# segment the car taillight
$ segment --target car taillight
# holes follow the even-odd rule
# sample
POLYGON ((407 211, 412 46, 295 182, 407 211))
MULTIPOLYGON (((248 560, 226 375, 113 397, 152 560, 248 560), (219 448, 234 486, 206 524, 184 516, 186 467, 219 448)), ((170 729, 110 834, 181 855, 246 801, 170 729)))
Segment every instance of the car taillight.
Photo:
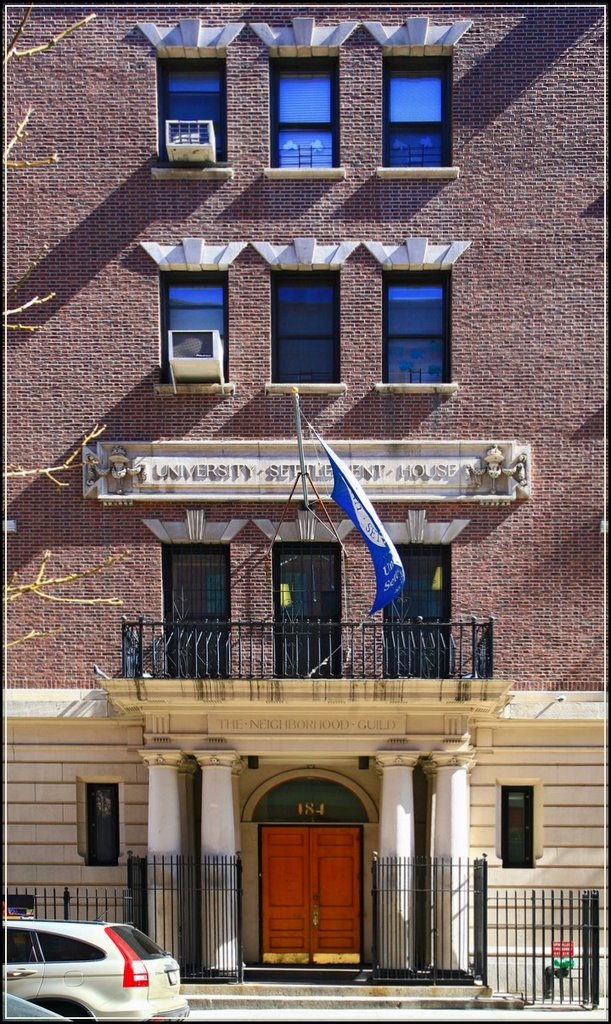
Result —
POLYGON ((109 937, 118 948, 124 960, 123 988, 148 987, 149 983, 149 976, 145 965, 142 960, 138 958, 127 942, 109 926, 105 930, 109 937))

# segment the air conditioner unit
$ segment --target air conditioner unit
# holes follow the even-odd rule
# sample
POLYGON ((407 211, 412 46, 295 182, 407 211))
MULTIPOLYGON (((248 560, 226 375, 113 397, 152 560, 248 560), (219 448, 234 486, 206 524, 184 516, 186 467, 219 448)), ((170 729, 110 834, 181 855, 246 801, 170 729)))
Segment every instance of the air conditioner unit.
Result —
POLYGON ((215 330, 174 330, 168 332, 169 344, 169 361, 173 384, 180 383, 215 383, 224 384, 224 371, 223 364, 224 358, 223 347, 219 331, 215 330))
POLYGON ((216 161, 216 152, 214 125, 212 121, 186 120, 167 120, 165 124, 166 136, 166 148, 169 161, 212 162, 216 161))

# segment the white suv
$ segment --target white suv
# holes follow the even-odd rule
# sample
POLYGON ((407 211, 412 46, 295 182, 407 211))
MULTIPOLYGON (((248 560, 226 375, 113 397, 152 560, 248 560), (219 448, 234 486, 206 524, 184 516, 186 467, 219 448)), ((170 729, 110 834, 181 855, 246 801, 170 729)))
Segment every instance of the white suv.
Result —
POLYGON ((6 921, 4 983, 5 990, 70 1018, 127 1021, 162 1021, 186 1019, 189 1015, 189 1004, 180 994, 180 975, 178 963, 149 937, 133 926, 126 924, 19 919, 6 921))

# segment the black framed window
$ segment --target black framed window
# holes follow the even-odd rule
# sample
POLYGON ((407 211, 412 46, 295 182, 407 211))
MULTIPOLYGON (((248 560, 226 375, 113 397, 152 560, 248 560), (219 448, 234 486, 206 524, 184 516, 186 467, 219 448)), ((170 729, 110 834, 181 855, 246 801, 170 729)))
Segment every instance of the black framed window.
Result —
POLYGON ((503 868, 533 868, 533 857, 534 795, 532 786, 501 786, 501 849, 503 868))
POLYGON ((224 61, 210 60, 192 60, 160 61, 158 65, 160 122, 159 127, 159 139, 160 157, 163 161, 168 159, 166 147, 166 121, 189 122, 211 120, 214 125, 217 162, 227 160, 225 68, 224 61))
POLYGON ((118 783, 87 783, 86 788, 87 839, 87 863, 92 866, 114 866, 118 864, 119 852, 119 804, 118 783))
POLYGON ((230 602, 229 551, 227 545, 212 545, 183 544, 163 546, 162 569, 164 601, 166 674, 171 678, 187 678, 226 677, 228 667, 230 602))
POLYGON ((450 275, 437 275, 426 272, 415 272, 399 276, 386 277, 384 287, 384 380, 389 383, 440 383, 450 381, 450 275))
POLYGON ((337 382, 339 378, 339 291, 337 278, 331 273, 321 275, 310 274, 277 274, 272 277, 273 295, 273 378, 276 383, 296 383, 303 382, 322 383, 337 382))
POLYGON ((385 61, 384 69, 384 165, 388 167, 436 167, 447 166, 451 163, 450 142, 450 84, 451 62, 414 58, 402 59, 398 58, 385 61))
POLYGON ((399 545, 397 549, 405 569, 406 583, 400 595, 384 609, 385 675, 393 677, 447 678, 452 674, 454 662, 450 624, 451 610, 451 548, 447 545, 414 544, 410 545, 399 545))
POLYGON ((273 576, 275 645, 274 652, 274 675, 284 677, 325 677, 341 675, 341 569, 339 548, 332 544, 293 544, 283 543, 274 546, 273 576))
POLYGON ((326 168, 339 166, 338 140, 337 63, 333 61, 308 60, 275 61, 272 65, 272 164, 277 167, 296 168, 326 168))
POLYGON ((227 331, 227 276, 223 273, 198 274, 192 272, 168 274, 164 272, 161 276, 161 295, 163 347, 162 372, 164 380, 170 380, 168 356, 169 348, 169 331, 173 332, 173 351, 188 355, 198 355, 201 341, 196 332, 207 331, 218 331, 223 349, 224 373, 227 380, 228 370, 227 331), (190 341, 190 332, 193 332, 193 341, 196 351, 191 352, 188 348, 190 341))

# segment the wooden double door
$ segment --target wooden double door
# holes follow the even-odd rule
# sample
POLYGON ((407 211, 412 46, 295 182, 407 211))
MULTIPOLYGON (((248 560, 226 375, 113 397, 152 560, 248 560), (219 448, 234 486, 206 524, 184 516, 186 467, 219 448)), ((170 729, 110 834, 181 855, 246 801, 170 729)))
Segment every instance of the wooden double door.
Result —
POLYGON ((361 925, 361 829, 353 826, 262 826, 261 845, 262 892, 262 960, 267 963, 358 963, 360 959, 361 925))

